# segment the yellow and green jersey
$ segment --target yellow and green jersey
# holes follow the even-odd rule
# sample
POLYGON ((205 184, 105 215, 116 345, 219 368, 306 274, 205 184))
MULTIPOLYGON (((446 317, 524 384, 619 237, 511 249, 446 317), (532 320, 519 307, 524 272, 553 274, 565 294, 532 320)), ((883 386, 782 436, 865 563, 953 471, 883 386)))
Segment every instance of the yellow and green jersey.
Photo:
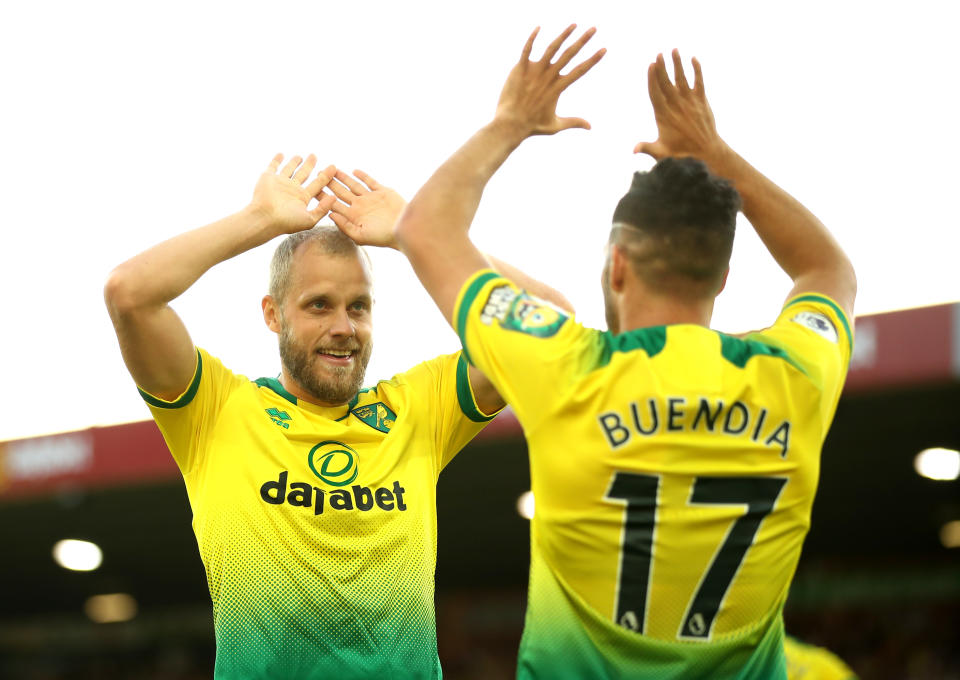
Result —
POLYGON ((818 476, 820 450, 840 394, 852 347, 848 320, 834 302, 817 294, 790 299, 772 328, 740 339, 693 324, 639 328, 618 335, 585 328, 492 271, 481 271, 468 280, 458 298, 454 321, 468 359, 489 377, 517 414, 528 442, 535 512, 531 525, 531 565, 528 606, 518 665, 518 678, 749 679, 785 678, 782 609, 808 527, 818 476))
POLYGON ((467 366, 460 353, 434 359, 359 393, 348 405, 325 408, 296 399, 276 379, 249 380, 233 373, 205 351, 199 349, 195 377, 186 392, 171 403, 142 392, 184 477, 193 515, 193 524, 213 603, 217 648, 215 677, 219 680, 272 678, 339 679, 382 677, 400 680, 442 677, 436 649, 434 578, 436 559, 436 518, 435 487, 440 471, 490 418, 479 412, 468 381, 467 366))
POLYGON ((856 675, 852 669, 838 657, 829 650, 802 642, 787 635, 784 641, 784 647, 787 663, 787 672, 788 680, 856 680, 856 675))

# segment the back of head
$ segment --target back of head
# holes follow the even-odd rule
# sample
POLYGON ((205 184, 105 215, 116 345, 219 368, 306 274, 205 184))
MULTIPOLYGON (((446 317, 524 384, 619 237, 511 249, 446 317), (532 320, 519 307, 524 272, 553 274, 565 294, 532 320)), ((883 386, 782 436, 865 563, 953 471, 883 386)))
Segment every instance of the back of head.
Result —
POLYGON ((649 172, 635 172, 630 189, 620 200, 614 213, 610 240, 624 249, 635 273, 654 291, 694 298, 715 296, 722 286, 732 250, 736 219, 741 203, 739 195, 729 182, 711 174, 703 162, 689 158, 663 158, 649 172))
POLYGON ((371 265, 368 254, 334 225, 317 225, 312 228, 288 235, 277 247, 271 260, 270 269, 269 293, 276 301, 282 301, 287 294, 296 253, 300 247, 307 243, 318 245, 324 254, 338 256, 350 256, 360 252, 367 267, 371 265))

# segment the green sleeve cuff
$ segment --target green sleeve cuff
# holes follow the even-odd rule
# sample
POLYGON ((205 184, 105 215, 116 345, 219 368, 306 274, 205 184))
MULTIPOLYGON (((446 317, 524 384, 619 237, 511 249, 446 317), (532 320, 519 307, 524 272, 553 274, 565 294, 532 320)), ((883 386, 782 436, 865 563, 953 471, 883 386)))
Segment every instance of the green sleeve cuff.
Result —
POLYGON ((186 391, 174 401, 166 401, 158 398, 146 392, 138 387, 138 391, 145 402, 154 407, 166 409, 174 409, 181 408, 189 404, 197 393, 202 373, 202 360, 199 350, 197 350, 197 364, 194 377, 186 391))
POLYGON ((454 329, 460 339, 465 357, 470 364, 475 365, 469 355, 466 339, 466 325, 469 312, 477 296, 486 283, 493 279, 502 276, 493 270, 480 270, 465 282, 454 311, 454 329))
POLYGON ((471 387, 469 379, 469 371, 464 350, 458 358, 456 377, 456 387, 458 402, 461 410, 471 421, 480 423, 489 422, 499 413, 499 409, 495 414, 487 415, 480 411, 476 403, 471 387))

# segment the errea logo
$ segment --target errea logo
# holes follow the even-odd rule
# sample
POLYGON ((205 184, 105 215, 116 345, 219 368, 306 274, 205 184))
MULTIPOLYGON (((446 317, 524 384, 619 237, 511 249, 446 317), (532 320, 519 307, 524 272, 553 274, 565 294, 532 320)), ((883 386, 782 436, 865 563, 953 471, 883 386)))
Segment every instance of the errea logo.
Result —
POLYGON ((285 422, 286 421, 292 420, 292 418, 286 411, 282 411, 276 408, 264 409, 272 421, 279 426, 283 427, 285 429, 289 429, 289 423, 285 422))

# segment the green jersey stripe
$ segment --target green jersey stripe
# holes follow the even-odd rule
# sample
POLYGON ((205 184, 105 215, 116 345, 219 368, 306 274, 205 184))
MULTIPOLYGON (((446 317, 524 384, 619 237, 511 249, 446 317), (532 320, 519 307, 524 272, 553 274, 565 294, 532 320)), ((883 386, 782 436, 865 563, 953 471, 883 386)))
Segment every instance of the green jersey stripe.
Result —
POLYGON ((467 361, 473 364, 468 352, 466 341, 466 321, 475 298, 486 283, 500 275, 493 271, 489 270, 484 272, 475 274, 475 277, 469 285, 460 302, 460 307, 456 310, 455 323, 455 330, 461 341, 463 351, 467 361))
POLYGON ((785 360, 790 364, 806 375, 806 371, 782 348, 755 340, 743 339, 719 333, 721 341, 721 355, 728 361, 739 368, 744 368, 749 360, 756 356, 768 356, 785 360))
POLYGON ((158 408, 169 409, 175 409, 183 407, 189 404, 193 399, 197 392, 200 383, 202 372, 202 360, 198 349, 197 354, 197 366, 193 380, 187 390, 179 398, 172 402, 163 401, 149 394, 138 387, 138 391, 143 399, 149 404, 158 408))
POLYGON ((468 365, 464 356, 465 349, 458 358, 456 378, 456 391, 459 405, 462 411, 471 421, 479 423, 487 422, 493 419, 497 414, 487 416, 478 409, 472 393, 469 381, 468 365))
POLYGON ((810 294, 799 296, 790 300, 784 305, 784 309, 795 304, 802 302, 818 302, 826 304, 831 307, 838 316, 845 330, 849 348, 851 352, 853 347, 852 342, 852 332, 846 315, 838 305, 830 299, 821 295, 810 294))
POLYGON ((655 326, 636 329, 615 335, 609 331, 603 332, 600 336, 601 347, 594 370, 602 368, 609 364, 614 354, 618 352, 628 352, 636 350, 642 350, 651 358, 660 353, 666 345, 666 326, 655 326))

